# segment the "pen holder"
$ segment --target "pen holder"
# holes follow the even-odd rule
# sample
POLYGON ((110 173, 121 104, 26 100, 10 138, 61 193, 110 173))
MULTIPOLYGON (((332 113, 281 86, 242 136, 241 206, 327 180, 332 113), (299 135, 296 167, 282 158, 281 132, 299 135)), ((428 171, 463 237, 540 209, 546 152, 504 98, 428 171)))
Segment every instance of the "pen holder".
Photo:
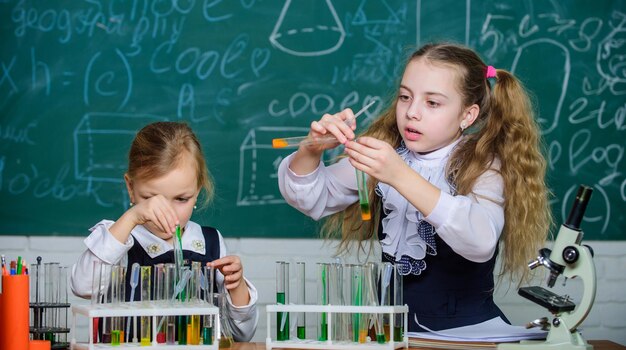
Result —
POLYGON ((0 349, 29 349, 29 275, 4 275, 2 278, 2 292, 0 295, 0 349))

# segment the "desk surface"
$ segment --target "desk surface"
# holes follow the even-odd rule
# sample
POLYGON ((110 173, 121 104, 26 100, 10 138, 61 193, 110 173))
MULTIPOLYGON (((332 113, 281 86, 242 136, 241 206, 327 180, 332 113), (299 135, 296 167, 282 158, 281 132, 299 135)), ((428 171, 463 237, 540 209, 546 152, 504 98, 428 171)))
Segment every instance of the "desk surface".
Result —
MULTIPOLYGON (((604 340, 589 340, 588 342, 594 346, 594 350, 622 350, 626 349, 626 347, 616 343, 610 341, 604 340)), ((265 343, 235 343, 233 347, 230 348, 230 350, 265 350, 265 343)), ((412 349, 420 349, 427 350, 430 348, 409 348, 412 349)), ((294 350, 293 348, 289 350, 294 350)))

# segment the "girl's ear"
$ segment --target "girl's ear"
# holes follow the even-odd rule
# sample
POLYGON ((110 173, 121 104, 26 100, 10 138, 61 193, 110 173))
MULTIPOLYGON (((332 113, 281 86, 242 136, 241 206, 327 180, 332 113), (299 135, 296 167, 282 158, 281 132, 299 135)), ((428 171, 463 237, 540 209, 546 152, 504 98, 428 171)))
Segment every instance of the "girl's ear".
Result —
POLYGON ((132 182, 130 178, 126 172, 124 175, 124 178, 127 190, 129 195, 130 203, 136 203, 134 197, 132 182))
POLYGON ((472 105, 466 109, 462 122, 464 122, 465 128, 469 127, 470 126, 474 123, 478 116, 480 111, 480 107, 476 104, 472 105))

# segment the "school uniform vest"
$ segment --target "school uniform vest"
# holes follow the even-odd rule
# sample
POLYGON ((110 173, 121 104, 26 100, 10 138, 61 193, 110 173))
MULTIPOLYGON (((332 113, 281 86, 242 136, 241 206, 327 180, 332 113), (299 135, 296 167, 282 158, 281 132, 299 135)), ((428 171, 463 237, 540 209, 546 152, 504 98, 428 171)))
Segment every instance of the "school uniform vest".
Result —
MULTIPOLYGON (((131 274, 131 268, 134 263, 138 263, 141 266, 151 266, 153 269, 152 274, 154 277, 154 265, 161 263, 174 263, 174 249, 153 258, 148 255, 138 241, 134 239, 134 246, 127 252, 128 261, 126 279, 126 300, 129 301, 131 292, 130 284, 131 274)), ((195 252, 187 250, 183 250, 183 259, 186 265, 190 265, 191 262, 200 262, 201 266, 205 266, 207 262, 210 262, 219 258, 220 254, 219 233, 215 228, 202 226, 202 233, 204 237, 205 245, 205 255, 195 252)), ((134 301, 140 300, 140 293, 135 292, 134 301)))
MULTIPOLYGON (((437 250, 436 255, 427 255, 424 259, 427 268, 418 275, 409 274, 403 277, 403 298, 409 309, 408 321, 409 331, 414 332, 426 331, 413 320, 417 319, 420 324, 432 330, 439 330, 476 324, 499 316, 508 323, 509 322, 493 300, 494 284, 493 275, 497 254, 497 249, 492 258, 484 263, 477 263, 466 259, 452 250, 436 233, 435 236, 437 250)), ((383 240, 382 221, 379 225, 378 239, 383 240)), ((383 256, 383 261, 394 263, 383 256)))

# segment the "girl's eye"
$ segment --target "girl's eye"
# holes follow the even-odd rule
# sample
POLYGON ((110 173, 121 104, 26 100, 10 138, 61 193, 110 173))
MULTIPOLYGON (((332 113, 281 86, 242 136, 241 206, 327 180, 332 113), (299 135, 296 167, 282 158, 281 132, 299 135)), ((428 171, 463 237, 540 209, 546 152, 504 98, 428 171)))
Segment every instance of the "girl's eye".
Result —
POLYGON ((180 197, 175 199, 178 200, 176 201, 182 202, 184 203, 189 201, 189 198, 185 197, 180 197))
POLYGON ((440 104, 438 102, 430 100, 426 101, 426 104, 430 107, 438 107, 440 104))
POLYGON ((403 102, 407 102, 411 100, 411 97, 407 95, 399 95, 398 99, 403 102))

